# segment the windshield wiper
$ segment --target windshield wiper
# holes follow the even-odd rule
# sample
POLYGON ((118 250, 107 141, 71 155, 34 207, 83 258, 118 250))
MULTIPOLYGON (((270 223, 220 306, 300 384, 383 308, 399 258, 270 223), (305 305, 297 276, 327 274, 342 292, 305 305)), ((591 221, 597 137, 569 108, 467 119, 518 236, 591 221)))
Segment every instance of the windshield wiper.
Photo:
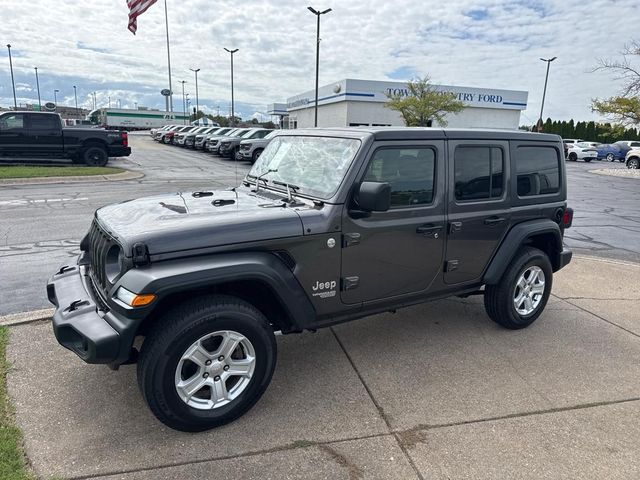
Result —
POLYGON ((294 200, 292 194, 292 190, 295 191, 300 190, 300 187, 296 185, 274 180, 272 184, 283 186, 285 186, 287 190, 287 203, 293 203, 294 200))
POLYGON ((268 183, 268 180, 263 178, 266 175, 270 173, 274 173, 278 171, 277 169, 270 169, 257 176, 248 174, 247 175, 246 177, 251 179, 255 179, 256 188, 255 192, 258 193, 259 191, 259 181, 263 181, 265 185, 268 183))

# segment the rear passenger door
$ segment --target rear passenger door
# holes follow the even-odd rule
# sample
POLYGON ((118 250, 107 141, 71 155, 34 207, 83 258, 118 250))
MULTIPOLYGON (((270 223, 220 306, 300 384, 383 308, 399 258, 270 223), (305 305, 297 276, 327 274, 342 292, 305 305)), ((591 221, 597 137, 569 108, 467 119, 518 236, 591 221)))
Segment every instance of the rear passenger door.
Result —
POLYGON ((444 280, 446 284, 458 284, 479 281, 484 270, 511 224, 510 204, 506 180, 509 176, 509 141, 500 141, 450 140, 448 150, 449 154, 448 171, 448 205, 447 238, 444 280))
POLYGON ((31 141, 31 148, 34 155, 41 156, 48 156, 61 154, 63 150, 63 142, 60 119, 57 115, 49 114, 28 114, 28 130, 31 141))

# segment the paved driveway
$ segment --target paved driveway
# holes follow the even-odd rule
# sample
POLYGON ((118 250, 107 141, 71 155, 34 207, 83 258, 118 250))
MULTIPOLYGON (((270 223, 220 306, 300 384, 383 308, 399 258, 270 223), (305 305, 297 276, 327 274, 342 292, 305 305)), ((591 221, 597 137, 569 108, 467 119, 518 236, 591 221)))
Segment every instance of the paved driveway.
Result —
POLYGON ((172 431, 155 420, 143 402, 137 388, 133 365, 116 372, 85 364, 55 343, 49 323, 12 327, 8 356, 14 367, 7 379, 30 461, 39 476, 153 479, 244 478, 408 479, 413 478, 534 478, 640 478, 640 300, 633 293, 640 280, 640 267, 580 258, 556 276, 553 297, 543 316, 530 329, 509 332, 493 324, 484 313, 480 297, 445 300, 377 316, 307 334, 278 337, 279 359, 273 382, 260 402, 245 416, 228 426, 196 435, 172 431))

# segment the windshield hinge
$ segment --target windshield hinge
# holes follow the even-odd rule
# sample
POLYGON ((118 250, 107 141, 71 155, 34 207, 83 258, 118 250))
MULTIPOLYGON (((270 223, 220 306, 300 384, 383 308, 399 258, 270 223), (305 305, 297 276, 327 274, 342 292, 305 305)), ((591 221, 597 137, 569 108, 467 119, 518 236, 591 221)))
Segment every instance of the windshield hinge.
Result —
POLYGON ((132 250, 133 258, 132 258, 134 266, 138 267, 148 265, 150 262, 150 258, 147 245, 143 243, 138 243, 134 244, 132 250))

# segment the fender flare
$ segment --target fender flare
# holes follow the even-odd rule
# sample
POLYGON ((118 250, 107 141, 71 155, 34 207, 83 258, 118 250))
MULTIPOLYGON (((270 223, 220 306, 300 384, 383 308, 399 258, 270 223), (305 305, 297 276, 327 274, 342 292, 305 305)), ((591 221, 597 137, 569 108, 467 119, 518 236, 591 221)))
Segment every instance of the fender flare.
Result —
POLYGON ((552 234, 554 238, 555 248, 558 254, 550 258, 555 272, 559 267, 559 256, 563 249, 562 236, 559 225, 549 219, 539 219, 525 222, 515 225, 507 234, 492 259, 483 277, 483 283, 488 284, 497 284, 506 270, 508 266, 518 250, 529 237, 542 234, 552 234))
MULTIPOLYGON (((131 269, 118 280, 112 289, 114 293, 121 286, 135 293, 153 293, 159 298, 147 308, 137 309, 143 318, 151 314, 155 306, 168 296, 177 293, 183 293, 191 290, 247 280, 260 282, 266 285, 274 294, 286 312, 294 328, 302 329, 314 322, 316 313, 306 293, 290 269, 274 254, 267 252, 245 252, 238 253, 207 255, 153 263, 145 267, 131 269)), ((128 310, 129 316, 134 312, 128 310)))

